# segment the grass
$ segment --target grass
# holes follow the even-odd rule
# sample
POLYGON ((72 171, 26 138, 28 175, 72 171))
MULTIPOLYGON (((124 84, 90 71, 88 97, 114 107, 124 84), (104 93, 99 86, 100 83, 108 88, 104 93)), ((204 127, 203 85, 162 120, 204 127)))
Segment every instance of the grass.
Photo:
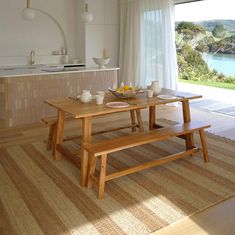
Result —
POLYGON ((207 86, 212 87, 222 88, 226 89, 235 90, 235 83, 225 83, 204 81, 197 81, 187 80, 179 79, 180 82, 191 84, 195 84, 207 86))

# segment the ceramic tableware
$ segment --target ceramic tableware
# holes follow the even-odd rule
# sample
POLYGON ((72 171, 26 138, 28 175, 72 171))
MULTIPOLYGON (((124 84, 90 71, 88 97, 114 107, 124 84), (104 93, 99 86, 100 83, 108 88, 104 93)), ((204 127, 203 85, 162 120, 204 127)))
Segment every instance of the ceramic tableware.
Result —
POLYGON ((81 95, 78 97, 82 103, 88 103, 92 100, 92 96, 90 92, 90 90, 83 90, 81 95))
POLYGON ((174 99, 179 98, 172 95, 158 95, 157 98, 162 99, 169 100, 170 99, 174 99))
POLYGON ((150 89, 151 90, 147 90, 147 96, 148 98, 152 98, 154 93, 154 91, 150 89))
POLYGON ((129 107, 129 104, 125 102, 108 102, 110 103, 106 103, 106 106, 110 108, 124 108, 129 107))
POLYGON ((104 100, 104 96, 102 95, 98 95, 94 96, 96 97, 96 104, 98 105, 102 105, 104 100))
POLYGON ((152 83, 150 87, 151 90, 153 90, 154 95, 160 94, 161 90, 161 88, 159 82, 160 81, 152 81, 152 83))
POLYGON ((97 91, 96 94, 99 95, 103 96, 104 97, 105 96, 105 92, 103 91, 97 91))

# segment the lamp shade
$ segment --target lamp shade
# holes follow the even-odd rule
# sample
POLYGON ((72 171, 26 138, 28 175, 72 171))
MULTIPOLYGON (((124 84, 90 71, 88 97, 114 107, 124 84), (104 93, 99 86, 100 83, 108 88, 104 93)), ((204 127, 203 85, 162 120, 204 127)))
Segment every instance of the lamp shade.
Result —
POLYGON ((93 15, 91 13, 87 12, 83 12, 81 15, 81 18, 82 22, 89 23, 93 20, 93 15))
POLYGON ((88 11, 88 5, 86 2, 85 7, 85 11, 81 14, 81 18, 82 22, 86 23, 90 23, 93 19, 93 15, 88 11))
POLYGON ((35 18, 35 11, 33 9, 29 8, 25 8, 22 13, 23 18, 27 20, 31 20, 35 18))

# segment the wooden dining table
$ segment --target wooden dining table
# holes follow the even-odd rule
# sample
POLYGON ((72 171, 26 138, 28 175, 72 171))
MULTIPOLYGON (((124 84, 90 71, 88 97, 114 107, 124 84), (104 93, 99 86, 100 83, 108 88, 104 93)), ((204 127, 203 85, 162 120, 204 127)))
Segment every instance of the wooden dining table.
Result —
MULTIPOLYGON (((58 110, 57 121, 54 139, 54 150, 53 152, 54 160, 57 160, 61 159, 62 155, 61 151, 60 151, 64 136, 64 131, 65 115, 68 114, 75 119, 82 119, 82 143, 81 147, 82 149, 80 158, 81 164, 81 173, 80 182, 81 186, 86 186, 87 178, 88 166, 88 162, 89 158, 88 153, 84 150, 84 146, 91 143, 92 131, 92 120, 94 117, 117 113, 124 112, 146 108, 150 109, 149 110, 149 130, 154 130, 152 129, 160 127, 155 123, 156 119, 156 105, 162 105, 177 102, 181 102, 182 106, 183 122, 187 123, 191 121, 190 108, 189 101, 195 99, 202 98, 202 96, 194 94, 182 92, 177 91, 168 89, 162 89, 161 95, 168 95, 173 97, 166 99, 161 99, 156 96, 148 98, 146 93, 144 92, 138 95, 134 98, 129 98, 124 100, 120 100, 112 94, 108 92, 105 96, 104 103, 103 105, 97 105, 94 99, 92 102, 84 104, 79 101, 78 99, 69 97, 50 100, 44 100, 45 103, 53 107, 58 110), (111 108, 104 105, 108 102, 118 102, 123 101, 127 102, 130 106, 123 108, 111 108)), ((193 134, 188 134, 182 137, 186 142, 186 148, 190 149, 194 147, 194 143, 193 134)))

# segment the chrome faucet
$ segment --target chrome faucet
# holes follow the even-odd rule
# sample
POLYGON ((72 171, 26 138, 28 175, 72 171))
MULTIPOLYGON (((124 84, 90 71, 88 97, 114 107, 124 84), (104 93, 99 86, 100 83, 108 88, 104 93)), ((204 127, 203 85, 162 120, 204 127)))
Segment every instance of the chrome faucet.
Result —
POLYGON ((35 64, 35 51, 33 50, 31 50, 29 57, 29 64, 31 65, 35 64))

